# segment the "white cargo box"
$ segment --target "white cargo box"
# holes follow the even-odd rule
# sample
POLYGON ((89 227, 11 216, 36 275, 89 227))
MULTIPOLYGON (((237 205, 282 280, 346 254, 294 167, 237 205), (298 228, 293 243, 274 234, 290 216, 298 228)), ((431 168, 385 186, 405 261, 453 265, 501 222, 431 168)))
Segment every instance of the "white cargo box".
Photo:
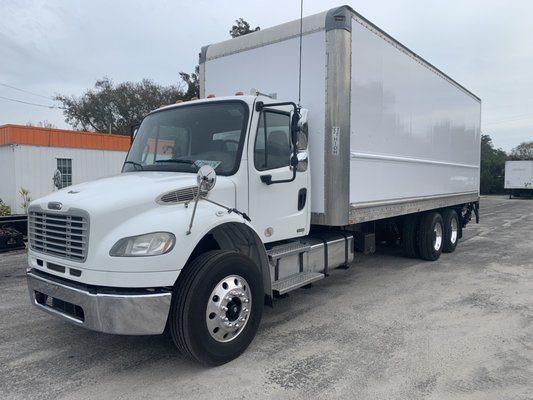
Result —
POLYGON ((505 165, 505 180, 504 189, 533 189, 533 161, 525 160, 521 161, 507 161, 505 165))
MULTIPOLYGON (((479 200, 480 135, 481 103, 480 99, 348 7, 344 6, 303 19, 301 93, 301 105, 309 110, 309 142, 312 179, 311 191, 312 223, 330 225, 345 225, 479 200)), ((276 93, 279 101, 298 101, 299 87, 300 20, 298 20, 202 48, 200 59, 200 81, 202 98, 209 94, 227 95, 256 88, 265 93, 276 93)))

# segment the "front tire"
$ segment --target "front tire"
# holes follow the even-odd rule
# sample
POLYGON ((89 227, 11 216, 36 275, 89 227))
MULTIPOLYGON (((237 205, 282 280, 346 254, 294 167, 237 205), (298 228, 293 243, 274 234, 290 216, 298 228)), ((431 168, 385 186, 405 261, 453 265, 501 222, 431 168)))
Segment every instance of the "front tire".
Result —
POLYGON ((419 227, 419 238, 418 245, 420 257, 421 258, 428 261, 434 261, 439 258, 443 248, 443 220, 441 216, 438 212, 427 212, 422 216, 419 227))
POLYGON ((171 336, 178 349, 186 356, 201 363, 214 366, 226 363, 238 357, 251 343, 258 329, 263 310, 263 291, 262 276, 259 268, 248 257, 236 252, 217 250, 204 253, 191 262, 181 274, 175 287, 169 319, 169 324, 171 336))

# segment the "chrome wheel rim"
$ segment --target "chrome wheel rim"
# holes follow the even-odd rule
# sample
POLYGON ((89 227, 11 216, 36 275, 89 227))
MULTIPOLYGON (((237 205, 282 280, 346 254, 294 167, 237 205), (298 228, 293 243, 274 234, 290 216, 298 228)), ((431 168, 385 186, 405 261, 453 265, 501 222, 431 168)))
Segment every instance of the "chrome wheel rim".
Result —
POLYGON ((454 218, 451 219, 450 228, 451 233, 450 236, 450 242, 453 244, 455 244, 457 240, 458 236, 458 224, 456 219, 454 218))
POLYGON ((434 227, 433 234, 433 247, 435 251, 439 251, 441 247, 442 243, 443 236, 442 231, 442 226, 440 223, 436 223, 434 227))
POLYGON ((241 334, 249 319, 252 302, 250 287, 246 280, 240 276, 236 275, 231 275, 221 280, 214 288, 208 300, 206 312, 206 323, 211 337, 215 340, 223 343, 232 341, 241 334))

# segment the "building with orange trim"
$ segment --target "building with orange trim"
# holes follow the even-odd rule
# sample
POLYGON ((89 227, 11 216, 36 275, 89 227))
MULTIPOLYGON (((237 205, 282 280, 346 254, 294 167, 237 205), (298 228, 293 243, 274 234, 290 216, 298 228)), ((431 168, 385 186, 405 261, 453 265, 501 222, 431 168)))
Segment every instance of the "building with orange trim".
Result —
POLYGON ((21 187, 30 191, 29 195, 33 199, 46 195, 57 189, 53 179, 57 171, 61 171, 61 186, 67 186, 120 173, 125 157, 130 146, 130 137, 121 135, 105 134, 13 125, 2 125, 0 129, 0 198, 3 202, 11 207, 12 213, 23 213, 22 200, 20 193, 21 187))

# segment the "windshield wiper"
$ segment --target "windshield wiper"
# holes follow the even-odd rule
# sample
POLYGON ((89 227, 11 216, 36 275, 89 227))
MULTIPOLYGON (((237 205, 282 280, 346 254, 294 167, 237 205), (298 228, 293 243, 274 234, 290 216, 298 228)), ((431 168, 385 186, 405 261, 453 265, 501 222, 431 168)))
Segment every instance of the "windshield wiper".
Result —
POLYGON ((193 165, 196 166, 196 162, 191 160, 183 159, 162 159, 160 160, 156 160, 155 163, 178 163, 187 164, 193 166, 193 165))
POLYGON ((127 160, 123 162, 125 163, 123 164, 130 164, 134 166, 136 171, 138 167, 141 170, 145 169, 141 166, 143 165, 134 161, 127 160))

